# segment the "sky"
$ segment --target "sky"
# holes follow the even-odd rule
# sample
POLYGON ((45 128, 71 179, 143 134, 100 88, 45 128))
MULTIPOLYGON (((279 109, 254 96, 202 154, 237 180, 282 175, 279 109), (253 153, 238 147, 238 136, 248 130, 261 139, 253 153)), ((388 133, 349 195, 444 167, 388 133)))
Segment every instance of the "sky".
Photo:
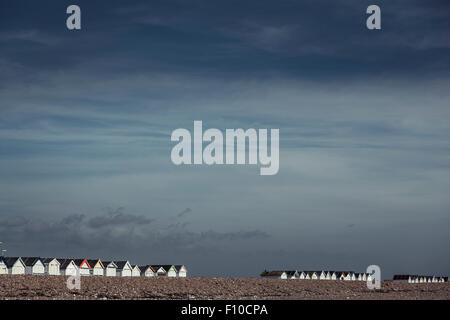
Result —
POLYGON ((129 260, 134 264, 185 264, 191 276, 257 277, 264 269, 345 270, 364 272, 369 265, 380 265, 382 278, 391 278, 394 273, 449 275, 450 265, 450 140, 450 3, 446 1, 285 0, 275 1, 50 1, 0 0, 0 240, 8 256, 75 257, 129 260), (172 131, 182 127, 192 131, 194 120, 203 120, 203 128, 276 128, 280 130, 280 167, 277 175, 261 176, 255 165, 173 165, 170 155, 175 143, 170 140, 172 131), (73 3, 81 7, 81 30, 66 29, 66 8, 73 3), (381 7, 381 30, 366 29, 366 8, 373 3, 381 7))

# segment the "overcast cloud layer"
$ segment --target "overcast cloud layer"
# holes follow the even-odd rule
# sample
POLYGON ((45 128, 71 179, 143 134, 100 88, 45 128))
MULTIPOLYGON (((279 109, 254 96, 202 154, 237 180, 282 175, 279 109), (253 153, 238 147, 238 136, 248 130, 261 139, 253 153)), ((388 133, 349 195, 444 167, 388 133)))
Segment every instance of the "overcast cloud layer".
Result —
POLYGON ((74 1, 17 1, 0 1, 0 238, 11 257, 21 255, 98 257, 106 259, 128 259, 136 263, 167 263, 186 264, 192 276, 256 276, 265 268, 330 269, 364 271, 369 264, 380 264, 385 279, 395 273, 449 274, 450 264, 449 251, 450 203, 450 91, 450 3, 446 1, 377 1, 382 11, 382 31, 368 31, 365 26, 365 11, 371 1, 74 1), (275 176, 260 176, 257 166, 174 166, 170 159, 170 132, 179 127, 193 130, 193 120, 202 120, 204 128, 280 128, 280 172, 275 176), (79 4, 82 11, 82 31, 68 31, 65 26, 67 5, 79 4))

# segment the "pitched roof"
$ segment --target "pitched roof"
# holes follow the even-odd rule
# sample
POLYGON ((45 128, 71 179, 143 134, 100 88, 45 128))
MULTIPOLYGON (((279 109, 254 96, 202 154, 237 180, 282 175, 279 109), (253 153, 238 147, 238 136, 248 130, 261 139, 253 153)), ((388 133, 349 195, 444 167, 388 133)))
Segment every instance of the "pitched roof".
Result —
POLYGON ((345 278, 347 275, 354 273, 353 274, 355 273, 352 271, 334 271, 338 276, 342 276, 342 274, 345 278))
POLYGON ((93 268, 98 264, 100 265, 100 267, 104 268, 104 266, 101 260, 99 259, 88 259, 87 261, 89 265, 93 268))
POLYGON ((140 270, 144 272, 149 268, 154 272, 156 272, 156 270, 150 265, 145 265, 143 266, 139 266, 140 270))
POLYGON ((112 264, 114 268, 117 268, 117 266, 115 262, 113 261, 103 261, 103 263, 102 261, 103 265, 105 268, 111 264, 112 264))
POLYGON ((131 265, 128 261, 116 261, 115 264, 116 264, 118 269, 123 269, 124 267, 127 263, 131 265))
POLYGON ((41 258, 41 261, 45 264, 49 263, 54 260, 58 261, 58 263, 59 263, 58 259, 54 258, 41 258))
POLYGON ((177 272, 180 271, 180 270, 183 266, 186 270, 186 267, 183 265, 175 265, 174 267, 176 268, 177 272))
POLYGON ((31 267, 35 265, 38 261, 41 261, 41 263, 43 263, 42 260, 38 257, 23 257, 22 260, 26 266, 31 267))
POLYGON ((73 260, 74 259, 64 258, 57 258, 58 262, 59 260, 60 265, 60 269, 66 269, 70 264, 73 260))
POLYGON ((23 260, 19 257, 2 257, 2 259, 7 266, 9 268, 13 266, 18 260, 23 262, 23 260))
POLYGON ((87 260, 88 259, 73 259, 74 263, 79 267, 80 267, 84 264, 86 264, 90 270, 92 268, 87 260))
POLYGON ((153 268, 157 271, 161 268, 166 272, 167 272, 166 267, 165 269, 163 265, 152 265, 153 268))
POLYGON ((309 274, 312 275, 313 273, 317 273, 315 274, 319 275, 323 272, 321 271, 304 271, 304 272, 309 274))
POLYGON ((175 268, 175 266, 173 265, 152 265, 156 270, 162 267, 166 272, 170 270, 169 269, 173 267, 175 268))

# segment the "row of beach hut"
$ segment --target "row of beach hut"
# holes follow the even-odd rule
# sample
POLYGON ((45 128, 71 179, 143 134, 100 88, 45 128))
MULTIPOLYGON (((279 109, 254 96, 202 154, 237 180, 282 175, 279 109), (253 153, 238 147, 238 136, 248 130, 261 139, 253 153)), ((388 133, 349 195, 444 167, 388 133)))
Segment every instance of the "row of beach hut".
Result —
POLYGON ((22 274, 45 275, 54 275, 77 276, 78 274, 82 276, 102 276, 137 277, 141 276, 148 277, 164 276, 169 277, 187 277, 187 268, 183 265, 133 265, 128 261, 103 261, 100 259, 80 259, 58 258, 22 257, 0 257, 0 274, 6 274, 17 275, 22 274))
POLYGON ((290 279, 313 280, 335 280, 358 281, 372 281, 372 276, 368 273, 356 273, 352 271, 328 271, 324 270, 316 271, 306 271, 290 270, 286 271, 282 270, 268 271, 266 270, 261 273, 261 277, 269 278, 290 279))
POLYGON ((415 275, 412 275, 402 274, 400 275, 394 275, 393 280, 397 282, 418 283, 437 283, 450 282, 450 277, 436 276, 415 275))

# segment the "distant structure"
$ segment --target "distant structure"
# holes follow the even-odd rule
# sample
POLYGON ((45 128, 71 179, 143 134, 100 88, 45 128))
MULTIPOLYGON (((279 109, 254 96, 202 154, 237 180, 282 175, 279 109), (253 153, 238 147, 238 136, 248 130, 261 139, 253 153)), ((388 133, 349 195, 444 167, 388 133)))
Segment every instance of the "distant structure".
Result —
POLYGON ((74 258, 52 258, 30 257, 6 257, 0 256, 0 275, 48 275, 77 276, 78 274, 82 276, 133 277, 177 277, 181 278, 187 276, 187 268, 183 265, 142 265, 144 266, 133 265, 128 261, 103 261, 100 259, 74 258))
POLYGON ((265 270, 260 274, 261 277, 266 278, 292 279, 309 280, 330 280, 353 281, 371 281, 371 275, 367 273, 356 273, 352 271, 340 271, 320 270, 312 271, 290 270, 275 270, 271 271, 265 270))
POLYGON ((395 282, 416 283, 436 283, 449 282, 449 277, 437 276, 414 275, 404 274, 397 274, 392 278, 395 282))
MULTIPOLYGON (((261 277, 266 278, 289 279, 312 280, 329 280, 352 281, 372 281, 372 275, 368 273, 356 273, 352 271, 334 271, 322 270, 312 271, 290 270, 264 270, 260 275, 261 277)), ((417 275, 402 274, 394 275, 393 280, 397 282, 414 283, 439 283, 450 282, 450 277, 417 275)))

